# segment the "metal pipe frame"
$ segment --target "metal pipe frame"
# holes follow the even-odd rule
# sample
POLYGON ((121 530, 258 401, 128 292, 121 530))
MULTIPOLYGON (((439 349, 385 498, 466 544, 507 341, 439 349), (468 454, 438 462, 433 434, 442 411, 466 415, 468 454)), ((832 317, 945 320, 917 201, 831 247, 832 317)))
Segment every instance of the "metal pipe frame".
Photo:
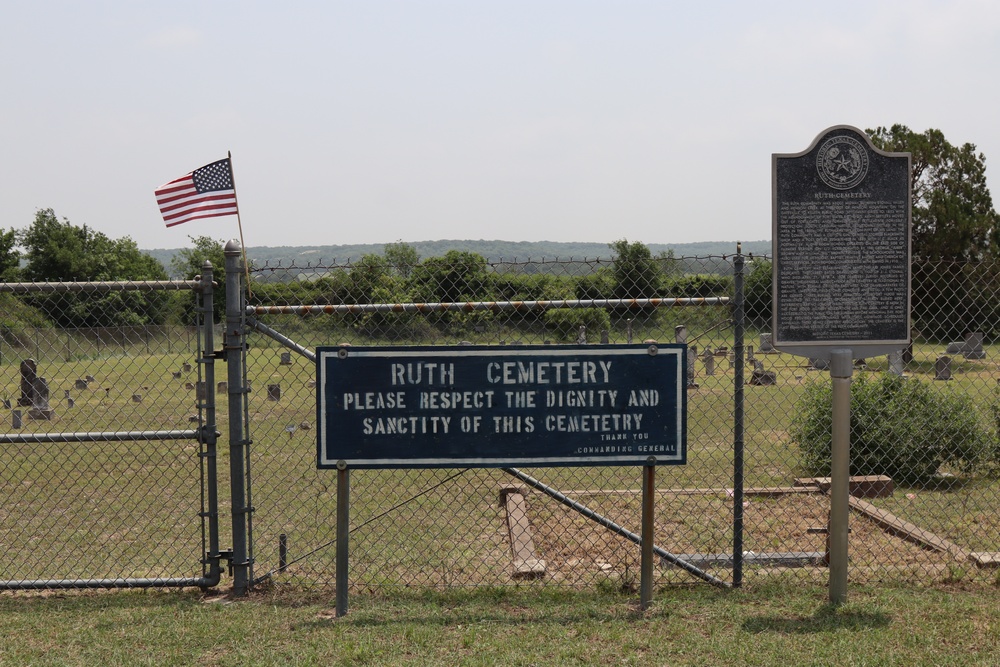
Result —
MULTIPOLYGON (((219 584, 222 572, 218 542, 217 477, 215 473, 215 441, 219 434, 216 430, 214 393, 208 391, 204 404, 199 406, 205 410, 204 426, 195 430, 133 431, 0 434, 0 444, 107 442, 138 442, 168 440, 197 440, 207 448, 201 455, 206 459, 208 468, 207 479, 202 480, 203 494, 207 493, 207 509, 203 495, 202 517, 208 519, 209 551, 203 563, 209 569, 200 577, 6 580, 0 582, 0 590, 86 589, 187 587, 212 588, 219 584)), ((210 353, 212 342, 212 267, 207 261, 201 279, 192 281, 161 281, 145 283, 14 283, 0 284, 0 292, 80 292, 166 289, 202 291, 204 301, 201 310, 207 310, 204 327, 205 346, 210 353)), ((214 358, 203 349, 199 362, 205 365, 206 383, 214 378, 214 358)))
MULTIPOLYGON (((502 468, 503 471, 519 479, 535 489, 545 494, 604 527, 636 544, 642 546, 642 538, 634 533, 547 485, 515 468, 502 468)), ((652 545, 653 552, 664 560, 676 566, 705 581, 721 588, 730 588, 729 584, 670 553, 659 547, 652 545)))
POLYGON ((411 312, 423 313, 461 311, 525 311, 561 308, 626 308, 633 309, 653 307, 723 305, 728 305, 730 297, 702 297, 686 298, 667 298, 608 299, 576 300, 500 301, 415 303, 342 304, 324 305, 246 306, 246 315, 296 315, 303 316, 325 314, 352 314, 376 312, 406 313, 411 312))
POLYGON ((202 288, 202 283, 199 279, 185 281, 142 281, 120 282, 101 281, 81 282, 12 283, 0 283, 0 293, 53 293, 76 292, 106 292, 129 291, 173 291, 196 290, 202 288))

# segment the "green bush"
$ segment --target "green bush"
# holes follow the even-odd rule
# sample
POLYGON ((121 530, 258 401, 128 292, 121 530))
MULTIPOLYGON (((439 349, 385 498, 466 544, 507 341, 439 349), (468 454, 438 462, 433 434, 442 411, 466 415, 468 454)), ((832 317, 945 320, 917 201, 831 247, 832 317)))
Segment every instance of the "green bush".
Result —
MULTIPOLYGON (((969 473, 982 463, 991 449, 989 432, 983 425, 970 397, 958 394, 946 387, 888 374, 876 377, 856 376, 851 387, 851 475, 886 475, 901 483, 925 483, 945 464, 969 473)), ((791 437, 799 446, 804 469, 811 475, 829 476, 831 466, 832 387, 829 382, 817 382, 807 386, 792 422, 791 437)))
POLYGON ((597 308, 576 309, 564 308, 556 308, 545 312, 544 319, 546 327, 553 332, 556 337, 565 342, 576 342, 580 325, 586 326, 588 334, 588 341, 593 342, 599 340, 600 332, 610 329, 610 316, 606 310, 597 308))

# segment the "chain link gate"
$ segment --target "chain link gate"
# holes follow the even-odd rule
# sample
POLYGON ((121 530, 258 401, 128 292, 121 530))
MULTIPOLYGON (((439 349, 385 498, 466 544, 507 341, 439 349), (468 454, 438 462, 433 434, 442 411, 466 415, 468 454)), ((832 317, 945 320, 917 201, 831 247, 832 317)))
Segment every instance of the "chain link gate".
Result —
MULTIPOLYGON (((656 479, 656 545, 663 564, 656 573, 657 584, 704 579, 723 586, 733 580, 733 536, 732 368, 737 364, 731 342, 732 263, 726 258, 654 259, 653 269, 675 276, 682 294, 659 299, 640 278, 614 275, 608 260, 574 261, 487 262, 462 253, 416 265, 388 267, 368 257, 355 264, 254 268, 247 326, 248 338, 249 418, 253 434, 253 559, 257 564, 256 582, 270 580, 292 586, 334 585, 335 568, 336 472, 316 469, 316 381, 312 349, 319 345, 438 344, 570 344, 687 340, 691 353, 712 361, 713 370, 689 378, 688 465, 662 468, 656 479), (685 277, 686 266, 711 266, 713 271, 685 277), (427 297, 421 302, 389 299, 409 295, 427 297)), ((572 467, 510 471, 494 469, 356 471, 351 480, 351 588, 357 589, 505 584, 537 578, 545 584, 638 587, 640 549, 633 539, 640 526, 641 467, 572 467), (530 535, 531 554, 516 552, 526 534, 530 535)))
POLYGON ((218 519, 212 270, 207 263, 201 280, 180 281, 0 284, 0 300, 11 319, 0 328, 0 373, 7 426, 0 435, 0 545, 0 589, 19 589, 216 586, 221 577, 218 519), (160 324, 169 308, 180 308, 198 316, 195 328, 160 324))

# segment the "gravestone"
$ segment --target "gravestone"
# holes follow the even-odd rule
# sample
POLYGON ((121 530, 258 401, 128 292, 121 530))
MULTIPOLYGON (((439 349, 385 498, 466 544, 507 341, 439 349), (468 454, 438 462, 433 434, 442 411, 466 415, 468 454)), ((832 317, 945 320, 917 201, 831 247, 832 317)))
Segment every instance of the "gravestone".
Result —
POLYGON ((182 364, 182 368, 183 372, 188 373, 192 371, 192 366, 190 363, 186 362, 182 364))
POLYGON ((208 392, 207 387, 205 380, 197 382, 195 387, 196 391, 196 400, 206 400, 208 392))
POLYGON ((36 377, 34 381, 32 394, 33 402, 27 416, 32 419, 41 420, 51 420, 54 416, 54 410, 51 409, 49 402, 50 391, 46 378, 42 377, 36 377))
POLYGON ((89 385, 88 381, 85 379, 77 379, 74 384, 74 388, 78 390, 86 390, 89 385))
POLYGON ((949 380, 952 378, 951 369, 951 357, 945 355, 941 355, 936 359, 935 366, 935 380, 949 380))
POLYGON ((830 360, 823 358, 809 358, 809 368, 812 370, 829 370, 830 366, 830 360))
POLYGON ((71 398, 67 398, 67 407, 71 409, 75 407, 75 403, 74 399, 71 398))
POLYGON ((22 414, 21 410, 16 409, 12 410, 11 417, 11 425, 13 429, 22 429, 22 414))
POLYGON ((291 365, 292 363, 291 356, 291 352, 281 352, 280 357, 280 365, 291 365))
POLYGON ((35 384, 37 377, 37 366, 35 360, 31 359, 26 359, 20 363, 20 388, 21 394, 17 404, 23 407, 29 407, 34 405, 35 399, 35 384))
POLYGON ((217 393, 223 394, 228 392, 228 381, 221 381, 217 383, 217 393))
POLYGON ((888 368, 889 372, 900 377, 904 374, 903 350, 897 350, 888 354, 888 368))
POLYGON ((705 366, 705 372, 706 376, 714 376, 715 372, 715 359, 713 355, 705 355, 703 358, 705 366))
POLYGON ((94 376, 90 375, 86 375, 85 378, 88 384, 96 382, 96 380, 94 376))
POLYGON ((755 360, 754 365, 749 384, 756 386, 765 386, 776 385, 777 381, 777 376, 775 371, 768 371, 764 369, 763 361, 755 360))
POLYGON ((760 335, 760 340, 759 351, 762 353, 771 353, 775 351, 772 342, 772 336, 770 333, 766 333, 762 332, 760 335))
POLYGON ((676 325, 675 328, 675 342, 679 344, 683 344, 687 342, 687 327, 684 325, 676 325))
POLYGON ((136 393, 132 395, 132 402, 136 403, 140 403, 142 402, 142 398, 141 394, 136 393))
POLYGON ((172 375, 173 379, 180 379, 182 375, 183 374, 179 371, 175 371, 177 372, 172 372, 172 375))
POLYGON ((267 387, 267 396, 268 400, 275 401, 280 400, 281 395, 280 384, 269 384, 267 387))
POLYGON ((965 349, 962 354, 966 359, 973 360, 985 359, 986 355, 983 345, 983 341, 984 335, 980 332, 973 332, 967 334, 965 338, 965 349))

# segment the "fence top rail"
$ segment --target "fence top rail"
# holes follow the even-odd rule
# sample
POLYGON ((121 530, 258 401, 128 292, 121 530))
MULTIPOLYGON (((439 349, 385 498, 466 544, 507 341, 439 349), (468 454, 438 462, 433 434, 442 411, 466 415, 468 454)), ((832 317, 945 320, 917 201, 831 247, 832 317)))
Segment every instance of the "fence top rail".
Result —
POLYGON ((397 303, 269 306, 265 305, 247 306, 246 311, 247 315, 287 315, 352 314, 370 312, 416 312, 423 313, 457 311, 525 311, 564 308, 626 308, 631 309, 682 306, 727 305, 730 301, 730 297, 675 297, 670 298, 602 299, 577 300, 497 301, 421 303, 397 303))
POLYGON ((201 288, 201 281, 191 280, 181 281, 101 281, 77 282, 0 283, 0 293, 42 293, 87 292, 138 291, 167 291, 196 290, 201 288))

